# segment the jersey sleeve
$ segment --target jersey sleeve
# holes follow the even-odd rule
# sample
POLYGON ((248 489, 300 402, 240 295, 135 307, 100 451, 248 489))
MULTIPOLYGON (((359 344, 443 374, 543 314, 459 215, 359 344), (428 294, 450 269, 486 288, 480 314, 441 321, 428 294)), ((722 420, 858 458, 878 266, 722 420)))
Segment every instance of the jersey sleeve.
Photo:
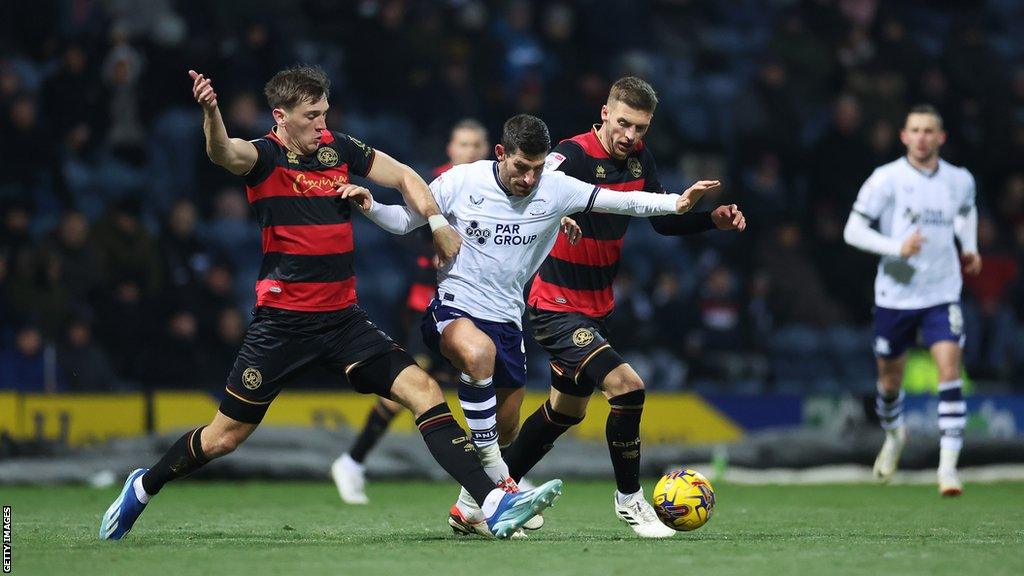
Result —
POLYGON ((892 204, 894 198, 891 183, 884 172, 877 168, 862 186, 854 203, 852 210, 871 220, 877 220, 885 209, 892 204))
POLYGON ((251 141, 257 151, 257 157, 253 165, 243 177, 246 184, 251 187, 257 185, 270 176, 275 166, 275 161, 276 145, 266 138, 260 138, 251 141))
POLYGON ((463 174, 464 170, 458 167, 454 167, 435 178, 429 185, 432 195, 437 203, 441 213, 447 217, 451 214, 454 207, 458 192, 459 184, 463 179, 463 174))
POLYGON ((584 154, 582 148, 578 145, 570 141, 564 141, 556 145, 547 156, 545 162, 545 172, 558 171, 563 173, 572 175, 574 171, 580 169, 582 160, 584 154))
POLYGON ((557 173, 546 174, 543 178, 555 178, 558 182, 558 191, 555 196, 559 202, 559 211, 565 215, 588 212, 593 208, 599 188, 593 185, 564 174, 557 173))
POLYGON ((335 132, 334 134, 337 145, 342 161, 348 164, 350 172, 358 176, 364 177, 370 172, 375 156, 375 151, 372 147, 349 135, 342 133, 335 132))

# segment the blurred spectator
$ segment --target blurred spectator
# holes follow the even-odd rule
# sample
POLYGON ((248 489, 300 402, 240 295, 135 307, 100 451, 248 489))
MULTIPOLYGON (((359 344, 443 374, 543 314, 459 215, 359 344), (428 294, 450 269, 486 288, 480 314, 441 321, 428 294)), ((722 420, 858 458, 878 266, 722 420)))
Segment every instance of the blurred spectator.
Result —
POLYGON ((203 357, 204 361, 201 370, 196 376, 197 382, 211 388, 220 388, 227 380, 243 340, 246 328, 246 324, 241 313, 235 308, 231 307, 220 310, 216 317, 215 332, 209 342, 205 347, 206 351, 203 357))
POLYGON ((152 317, 158 309, 154 308, 151 303, 144 298, 138 282, 131 278, 121 278, 113 284, 98 302, 95 327, 97 339, 105 350, 112 351, 111 362, 116 373, 122 378, 129 381, 138 381, 150 368, 139 364, 139 357, 146 349, 155 345, 152 340, 149 327, 153 322, 152 317))
POLYGON ((163 276, 166 280, 165 290, 170 292, 169 296, 176 298, 187 298, 198 289, 199 280, 205 275, 211 266, 212 256, 209 249, 197 236, 197 211, 192 202, 186 199, 180 199, 174 202, 162 228, 159 245, 163 276))
POLYGON ((105 354, 93 341, 91 327, 84 318, 75 318, 68 324, 64 337, 57 350, 57 362, 69 392, 102 392, 123 391, 123 386, 114 372, 105 354))
MULTIPOLYGON (((142 359, 142 366, 139 372, 139 378, 144 384, 157 388, 200 388, 199 378, 205 353, 199 339, 199 326, 195 314, 186 310, 176 309, 167 317, 155 343, 146 347, 142 359)), ((228 374, 224 374, 225 381, 228 374)))
POLYGON ((964 276, 965 293, 968 297, 964 311, 968 335, 964 350, 964 364, 973 377, 1007 377, 1012 366, 1017 327, 1010 301, 1010 288, 1019 276, 1019 263, 1014 257, 999 245, 998 229, 994 221, 986 216, 979 219, 978 238, 979 251, 983 258, 983 268, 977 276, 964 276))
POLYGON ((142 97, 139 92, 139 78, 142 72, 142 57, 137 51, 126 43, 117 46, 111 50, 103 64, 102 74, 107 92, 105 105, 108 107, 110 120, 105 142, 119 158, 132 165, 139 166, 144 162, 146 131, 142 116, 142 97))
POLYGON ((787 223, 775 227, 773 239, 759 248, 757 255, 758 268, 764 272, 770 285, 769 300, 775 325, 779 327, 790 325, 824 328, 843 321, 843 314, 828 294, 803 242, 803 235, 797 224, 787 223))
POLYGON ((129 278, 135 282, 138 289, 147 297, 156 296, 161 286, 161 273, 159 252, 155 241, 142 224, 139 199, 128 198, 108 208, 106 215, 93 227, 92 233, 93 241, 96 246, 104 281, 109 286, 129 278))
POLYGON ((58 281, 63 291, 69 298, 73 306, 86 306, 92 299, 100 281, 99 263, 89 236, 89 224, 84 214, 77 211, 68 211, 63 214, 57 229, 42 243, 41 252, 49 257, 58 259, 60 263, 60 277, 58 281))
POLYGON ((61 386, 52 371, 48 371, 44 351, 44 344, 42 336, 38 329, 29 324, 17 330, 13 346, 0 348, 0 390, 6 389, 24 392, 46 392, 55 391, 61 386))

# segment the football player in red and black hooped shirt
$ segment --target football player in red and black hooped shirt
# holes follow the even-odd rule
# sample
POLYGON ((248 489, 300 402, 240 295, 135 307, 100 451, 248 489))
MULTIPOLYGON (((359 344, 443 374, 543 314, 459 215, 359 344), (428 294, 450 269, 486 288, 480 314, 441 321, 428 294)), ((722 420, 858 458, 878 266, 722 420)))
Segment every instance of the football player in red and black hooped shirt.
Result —
MULTIPOLYGON (((390 423, 401 409, 401 404, 381 397, 370 411, 362 429, 347 452, 332 463, 331 474, 342 499, 346 503, 359 504, 369 502, 365 493, 365 468, 363 464, 368 454, 384 435, 390 423)), ((404 313, 414 319, 417 327, 425 311, 435 295, 437 287, 434 254, 427 239, 417 232, 412 239, 415 247, 415 266, 406 300, 404 313)), ((435 168, 432 172, 434 179, 456 165, 478 161, 487 157, 489 147, 487 130, 479 121, 466 118, 453 125, 446 149, 449 162, 435 168)), ((415 336, 407 340, 411 351, 416 344, 422 346, 421 337, 417 329, 415 336)), ((430 353, 424 348, 421 353, 425 355, 430 353)), ((424 370, 430 367, 421 363, 424 370)))
POLYGON ((438 255, 444 262, 455 257, 462 241, 441 215, 425 182, 408 167, 352 137, 325 128, 330 83, 321 69, 302 66, 278 72, 267 84, 264 91, 277 123, 265 137, 250 141, 228 137, 211 80, 191 70, 194 98, 203 107, 207 154, 214 163, 245 179, 248 198, 263 232, 263 263, 256 286, 257 310, 227 382, 227 394, 210 424, 184 434, 151 469, 135 469, 100 524, 101 539, 121 539, 131 528, 147 503, 167 482, 188 475, 211 460, 232 452, 254 431, 279 391, 307 367, 320 363, 358 391, 393 399, 410 410, 434 458, 483 505, 489 527, 504 538, 529 518, 522 518, 522 506, 544 506, 561 484, 532 493, 508 494, 496 488, 483 469, 467 435, 455 421, 436 382, 417 366, 411 357, 373 324, 356 303, 350 206, 337 190, 354 174, 399 190, 412 208, 430 220, 438 255))
MULTIPOLYGON (((608 343, 604 321, 614 307, 612 284, 618 269, 623 239, 631 218, 620 215, 591 213, 574 215, 583 232, 583 239, 574 246, 560 236, 534 279, 528 299, 528 315, 535 339, 551 356, 552 384, 549 400, 531 415, 504 456, 516 481, 529 471, 569 427, 582 421, 592 392, 600 388, 612 406, 605 430, 618 489, 615 504, 616 513, 643 537, 665 537, 675 533, 660 523, 644 498, 639 482, 640 456, 639 426, 645 395, 642 379, 608 343)), ((616 81, 601 112, 602 123, 582 134, 559 143, 547 157, 546 170, 559 170, 580 180, 608 189, 663 192, 653 157, 642 141, 648 129, 658 100, 652 87, 640 78, 626 77, 616 81)), ((687 235, 714 229, 743 231, 746 220, 734 204, 703 212, 649 218, 655 230, 664 235, 687 235)), ((504 432, 503 444, 515 435, 519 420, 518 407, 511 406, 498 408, 498 432, 504 432)))

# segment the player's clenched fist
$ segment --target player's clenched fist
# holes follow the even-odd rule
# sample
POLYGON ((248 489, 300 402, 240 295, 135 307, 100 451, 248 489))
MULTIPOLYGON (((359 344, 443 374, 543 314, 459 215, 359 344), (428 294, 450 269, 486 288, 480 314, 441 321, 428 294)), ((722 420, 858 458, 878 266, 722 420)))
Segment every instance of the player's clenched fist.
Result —
POLYGON ((217 108, 217 96, 212 86, 212 80, 193 70, 187 71, 193 82, 193 95, 196 101, 207 111, 211 111, 217 108))
POLYGON ((720 185, 720 181, 716 180, 703 180, 697 182, 685 191, 678 199, 676 205, 676 212, 681 214, 690 211, 700 200, 706 191, 716 188, 720 185))

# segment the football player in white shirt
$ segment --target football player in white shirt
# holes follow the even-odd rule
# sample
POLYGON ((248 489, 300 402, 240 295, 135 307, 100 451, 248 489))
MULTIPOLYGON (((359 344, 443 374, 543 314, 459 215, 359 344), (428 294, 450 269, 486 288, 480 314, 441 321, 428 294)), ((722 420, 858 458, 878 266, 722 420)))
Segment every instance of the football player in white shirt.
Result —
MULTIPOLYGON (((438 295, 426 313, 423 328, 428 345, 435 347, 460 371, 459 397, 485 470, 499 486, 516 489, 497 447, 495 386, 510 395, 524 393, 526 361, 521 322, 525 309, 523 290, 553 246, 563 217, 588 210, 644 217, 688 212, 706 191, 719 185, 718 181, 699 181, 681 195, 605 190, 558 172, 543 173, 551 143, 547 126, 538 118, 521 113, 505 122, 501 143, 495 146, 496 162, 486 160, 454 167, 429 185, 443 215, 429 222, 432 227, 453 225, 464 238, 464 246, 458 257, 438 270, 438 295)), ((341 186, 342 196, 352 199, 371 220, 390 232, 404 234, 428 222, 404 206, 390 206, 374 202, 368 190, 354 185, 341 186)), ((451 510, 449 523, 457 532, 471 533, 481 518, 477 506, 465 492, 451 510)), ((539 521, 525 527, 539 527, 539 521)))
POLYGON ((939 371, 938 423, 941 433, 938 475, 939 492, 944 496, 957 496, 963 491, 956 470, 966 421, 966 408, 961 389, 960 369, 963 338, 963 319, 959 303, 962 285, 961 266, 964 273, 977 274, 983 266, 977 248, 977 218, 974 177, 965 169, 947 163, 938 156, 946 137, 941 116, 933 106, 923 104, 910 110, 900 136, 908 151, 904 157, 876 169, 861 188, 843 234, 849 245, 881 256, 875 283, 875 352, 879 374, 876 407, 886 438, 873 467, 876 478, 887 482, 895 471, 907 436, 902 416, 903 393, 902 384, 907 348, 920 341, 930 351, 939 371), (878 231, 871 228, 871 221, 878 221, 878 231), (960 240, 960 254, 953 239, 960 240))

